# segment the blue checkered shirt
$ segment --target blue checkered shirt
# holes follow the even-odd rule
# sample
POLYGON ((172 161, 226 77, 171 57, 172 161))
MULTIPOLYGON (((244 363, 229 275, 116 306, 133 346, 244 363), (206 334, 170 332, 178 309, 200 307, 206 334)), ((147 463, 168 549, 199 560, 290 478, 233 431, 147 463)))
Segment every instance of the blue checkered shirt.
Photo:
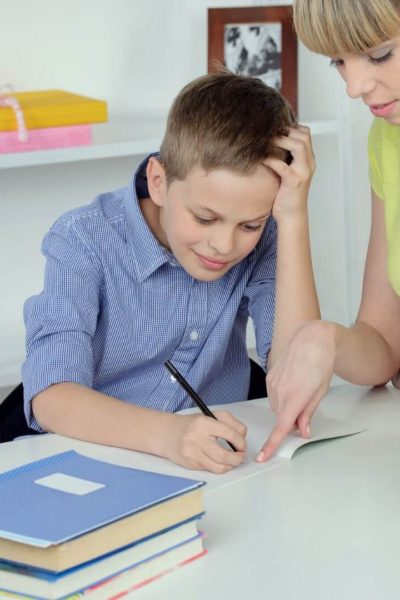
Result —
POLYGON ((270 218, 255 250, 218 280, 210 282, 199 281, 190 276, 152 234, 140 210, 138 199, 148 197, 145 170, 148 158, 139 167, 129 187, 100 195, 89 205, 71 211, 58 219, 44 238, 42 251, 46 259, 44 290, 25 302, 24 315, 27 333, 27 357, 22 369, 27 419, 33 428, 40 429, 31 412, 30 401, 37 394, 52 384, 63 382, 75 382, 128 402, 164 411, 175 411, 192 406, 192 402, 163 365, 170 359, 209 406, 246 400, 249 386, 249 363, 246 347, 246 325, 250 314, 255 324, 258 355, 265 365, 272 338, 276 260, 276 222, 270 218))

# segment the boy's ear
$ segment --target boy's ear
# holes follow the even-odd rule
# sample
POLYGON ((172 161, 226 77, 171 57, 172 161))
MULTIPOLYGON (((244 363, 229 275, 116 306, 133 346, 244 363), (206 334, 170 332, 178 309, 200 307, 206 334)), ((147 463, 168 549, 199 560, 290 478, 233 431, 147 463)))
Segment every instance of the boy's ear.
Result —
POLYGON ((148 162, 146 171, 149 194, 154 203, 159 207, 163 206, 167 188, 167 182, 165 170, 159 159, 155 157, 151 157, 148 162))

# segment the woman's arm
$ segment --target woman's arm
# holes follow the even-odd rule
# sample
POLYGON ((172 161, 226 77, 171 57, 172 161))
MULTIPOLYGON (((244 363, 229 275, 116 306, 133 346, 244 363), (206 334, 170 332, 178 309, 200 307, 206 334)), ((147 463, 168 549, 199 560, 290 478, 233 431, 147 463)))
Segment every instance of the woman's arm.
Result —
POLYGON ((338 330, 335 372, 339 375, 350 382, 366 385, 377 385, 385 383, 396 373, 400 365, 400 298, 393 289, 388 278, 387 261, 387 244, 383 202, 372 192, 372 217, 371 232, 364 275, 362 299, 358 316, 355 324, 350 330, 347 343, 338 330))
POLYGON ((362 300, 356 323, 348 328, 337 324, 320 321, 312 321, 300 327, 267 376, 269 398, 277 416, 275 427, 259 455, 259 460, 267 460, 275 451, 289 432, 297 425, 304 438, 310 434, 310 420, 317 406, 327 391, 334 372, 353 383, 368 385, 384 384, 397 373, 400 363, 400 298, 391 287, 387 273, 387 247, 383 204, 373 193, 372 198, 372 225, 364 276, 362 300))

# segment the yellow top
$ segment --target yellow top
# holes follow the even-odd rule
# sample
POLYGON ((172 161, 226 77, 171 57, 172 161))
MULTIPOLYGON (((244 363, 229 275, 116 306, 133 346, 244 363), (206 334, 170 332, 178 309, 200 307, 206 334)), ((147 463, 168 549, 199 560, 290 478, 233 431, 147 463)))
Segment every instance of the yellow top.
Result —
POLYGON ((400 295, 400 127, 390 124, 383 119, 375 119, 373 123, 369 134, 368 149, 370 177, 372 188, 377 196, 384 202, 385 220, 388 251, 388 274, 391 285, 398 295, 400 295))
MULTIPOLYGON (((107 121, 107 106, 106 102, 59 90, 44 90, 32 92, 23 92, 11 94, 18 99, 23 112, 26 128, 41 128, 85 124, 107 121)), ((18 129, 15 114, 11 107, 0 107, 0 131, 8 131, 18 129)))

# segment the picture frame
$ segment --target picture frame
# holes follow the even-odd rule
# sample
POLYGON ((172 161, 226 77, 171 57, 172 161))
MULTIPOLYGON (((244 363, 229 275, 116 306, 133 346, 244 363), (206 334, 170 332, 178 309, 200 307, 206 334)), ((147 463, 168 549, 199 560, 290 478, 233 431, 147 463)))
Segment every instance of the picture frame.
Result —
POLYGON ((216 72, 221 63, 234 73, 258 77, 268 84, 278 89, 289 101, 296 114, 297 112, 297 41, 292 20, 292 5, 278 6, 244 7, 224 8, 208 8, 208 72, 216 72))

